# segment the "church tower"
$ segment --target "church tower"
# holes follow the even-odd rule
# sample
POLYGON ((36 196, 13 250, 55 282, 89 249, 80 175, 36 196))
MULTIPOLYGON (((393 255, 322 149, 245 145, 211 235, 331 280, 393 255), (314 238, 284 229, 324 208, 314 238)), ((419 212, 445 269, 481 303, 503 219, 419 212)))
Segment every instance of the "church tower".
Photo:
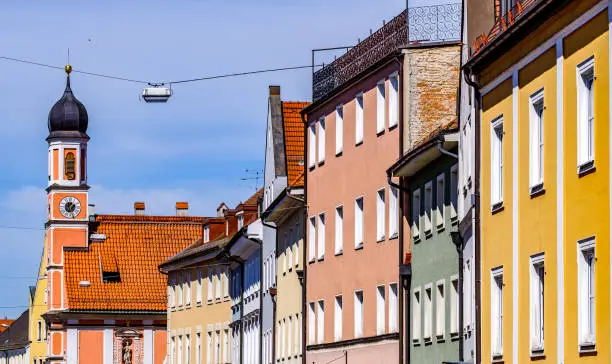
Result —
MULTIPOLYGON (((72 67, 68 64, 65 68, 67 75, 65 91, 49 112, 48 121, 49 136, 47 137, 48 147, 47 219, 46 226, 48 242, 47 249, 47 274, 48 278, 47 319, 52 318, 57 313, 69 308, 66 293, 64 269, 64 248, 86 248, 88 239, 88 219, 87 150, 87 144, 90 138, 86 133, 88 125, 88 116, 85 107, 73 94, 70 84, 70 74, 72 67)), ((51 362, 61 362, 65 360, 66 350, 66 330, 60 322, 50 319, 49 326, 48 355, 51 362)))

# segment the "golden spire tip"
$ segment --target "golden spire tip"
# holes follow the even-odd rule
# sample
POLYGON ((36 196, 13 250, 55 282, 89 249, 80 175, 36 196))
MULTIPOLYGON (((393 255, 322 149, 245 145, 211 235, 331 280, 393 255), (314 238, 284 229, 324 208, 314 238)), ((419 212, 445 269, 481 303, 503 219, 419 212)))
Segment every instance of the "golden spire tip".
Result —
POLYGON ((68 63, 65 67, 65 71, 68 75, 69 74, 72 72, 72 66, 69 64, 68 63))

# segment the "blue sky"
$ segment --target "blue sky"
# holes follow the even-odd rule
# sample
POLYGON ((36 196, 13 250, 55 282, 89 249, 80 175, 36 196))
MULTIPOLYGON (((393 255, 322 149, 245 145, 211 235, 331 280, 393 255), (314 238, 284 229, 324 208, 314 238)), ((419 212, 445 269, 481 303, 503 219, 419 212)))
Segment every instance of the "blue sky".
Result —
MULTIPOLYGON (((71 63, 75 69, 145 80, 173 80, 243 71, 311 64, 311 48, 352 45, 405 8, 405 0, 310 0, 306 1, 266 0, 117 1, 107 0, 99 2, 57 1, 0 2, 0 55, 25 59, 61 66, 66 63, 69 47, 71 63)), ((132 213, 133 201, 146 201, 148 214, 173 214, 175 201, 190 201, 190 214, 211 215, 221 200, 232 206, 254 193, 255 181, 241 181, 246 169, 263 169, 268 84, 280 85, 283 100, 309 100, 311 96, 310 69, 175 85, 174 96, 166 105, 150 105, 139 101, 140 85, 73 73, 72 86, 75 94, 88 108, 90 141, 88 159, 90 198, 99 213, 132 213)), ((42 251, 47 163, 47 113, 63 92, 65 80, 64 72, 0 60, 0 86, 4 90, 0 103, 0 142, 5 152, 0 154, 0 315, 15 317, 28 305, 27 286, 34 284, 42 251)), ((441 1, 411 0, 412 7, 441 1)))

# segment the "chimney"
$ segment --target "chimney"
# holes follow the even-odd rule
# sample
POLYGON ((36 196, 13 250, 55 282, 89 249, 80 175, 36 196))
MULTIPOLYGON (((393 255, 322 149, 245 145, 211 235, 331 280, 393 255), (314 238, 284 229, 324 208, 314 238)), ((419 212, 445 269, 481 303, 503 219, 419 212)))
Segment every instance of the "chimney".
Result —
POLYGON ((141 216, 145 214, 145 203, 143 202, 135 202, 134 205, 134 215, 141 216))
POLYGON ((95 204, 88 204, 88 216, 90 221, 95 221, 95 204))
POLYGON ((280 98, 280 86, 271 86, 273 85, 269 86, 269 96, 279 96, 280 98))
POLYGON ((176 216, 187 216, 188 214, 188 202, 176 202, 176 216))

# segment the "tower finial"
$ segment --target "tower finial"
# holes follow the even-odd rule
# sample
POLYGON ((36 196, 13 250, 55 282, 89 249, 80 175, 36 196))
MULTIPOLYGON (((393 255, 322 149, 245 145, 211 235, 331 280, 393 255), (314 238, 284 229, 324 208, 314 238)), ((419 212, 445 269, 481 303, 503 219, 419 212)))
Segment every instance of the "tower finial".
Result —
POLYGON ((72 66, 69 64, 67 64, 64 69, 65 69, 65 72, 69 75, 72 71, 72 66))

